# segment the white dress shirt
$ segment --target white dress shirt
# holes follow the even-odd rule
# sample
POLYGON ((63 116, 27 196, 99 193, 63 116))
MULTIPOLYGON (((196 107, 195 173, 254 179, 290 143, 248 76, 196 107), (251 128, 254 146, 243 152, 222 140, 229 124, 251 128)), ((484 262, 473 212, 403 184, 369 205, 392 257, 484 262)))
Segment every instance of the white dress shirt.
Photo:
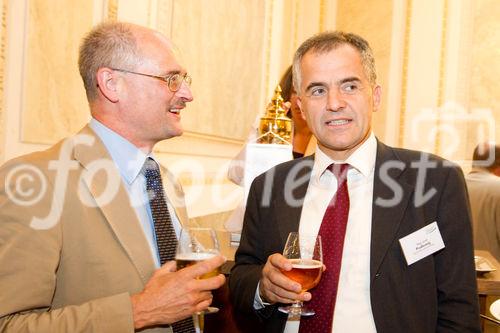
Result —
MULTIPOLYGON (((373 132, 368 139, 345 161, 335 161, 331 159, 318 147, 316 150, 314 164, 301 215, 299 233, 317 234, 327 207, 337 189, 337 179, 327 168, 332 163, 347 163, 351 166, 348 171, 347 177, 350 205, 348 220, 344 244, 337 296, 333 320, 332 332, 338 333, 349 332, 360 332, 367 333, 376 332, 370 301, 370 251, 374 173, 377 145, 373 132)), ((287 322, 285 329, 286 333, 298 332, 299 326, 299 320, 290 318, 287 322)))
MULTIPOLYGON (((146 158, 151 157, 159 164, 156 159, 152 154, 146 154, 130 142, 95 119, 93 117, 89 124, 90 127, 103 142, 121 175, 122 183, 127 191, 132 206, 135 210, 145 236, 148 242, 151 253, 157 268, 161 266, 156 242, 156 238, 154 228, 154 223, 149 203, 146 187, 146 181, 144 176, 141 172, 143 166, 146 158)), ((167 197, 167 204, 175 231, 178 239, 180 233, 181 225, 170 202, 167 197)))

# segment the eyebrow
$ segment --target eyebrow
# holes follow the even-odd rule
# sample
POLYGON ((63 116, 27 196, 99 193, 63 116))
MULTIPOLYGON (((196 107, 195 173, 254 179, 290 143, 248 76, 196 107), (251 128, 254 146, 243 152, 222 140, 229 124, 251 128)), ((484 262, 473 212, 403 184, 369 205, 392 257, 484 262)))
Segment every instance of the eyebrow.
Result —
MULTIPOLYGON (((344 78, 336 82, 336 85, 340 86, 341 85, 348 82, 357 82, 361 83, 361 79, 359 77, 353 76, 351 77, 344 78)), ((309 84, 307 86, 305 91, 309 91, 312 88, 318 86, 326 86, 328 85, 324 82, 318 82, 312 82, 309 84)))
POLYGON ((167 72, 163 75, 161 76, 169 76, 177 74, 182 74, 182 71, 180 70, 172 70, 167 72))
POLYGON ((342 79, 336 83, 339 85, 341 85, 348 82, 357 82, 361 83, 361 79, 357 77, 353 76, 354 77, 349 77, 342 79))
POLYGON ((310 82, 312 83, 308 84, 305 90, 305 91, 309 91, 312 88, 318 86, 326 86, 326 84, 322 82, 310 82))

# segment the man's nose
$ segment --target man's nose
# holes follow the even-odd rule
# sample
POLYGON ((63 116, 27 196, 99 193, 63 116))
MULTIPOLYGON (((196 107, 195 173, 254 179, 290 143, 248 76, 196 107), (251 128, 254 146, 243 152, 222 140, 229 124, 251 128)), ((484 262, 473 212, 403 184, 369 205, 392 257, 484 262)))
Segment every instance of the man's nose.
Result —
POLYGON ((333 88, 335 89, 331 89, 328 91, 327 100, 327 109, 330 111, 339 111, 345 108, 346 106, 346 102, 343 95, 340 90, 341 89, 333 88))
POLYGON ((182 98, 185 102, 190 102, 194 99, 192 93, 190 86, 185 82, 183 81, 180 88, 177 92, 177 95, 182 98))

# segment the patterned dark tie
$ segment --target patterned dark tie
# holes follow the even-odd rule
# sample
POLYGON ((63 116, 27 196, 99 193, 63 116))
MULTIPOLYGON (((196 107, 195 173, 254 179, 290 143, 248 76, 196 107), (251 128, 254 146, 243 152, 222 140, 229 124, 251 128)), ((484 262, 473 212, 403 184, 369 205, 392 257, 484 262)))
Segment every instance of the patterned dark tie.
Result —
MULTIPOLYGON (((167 205, 159 168, 157 164, 152 158, 148 157, 144 164, 143 170, 146 181, 146 189, 148 193, 151 212, 153 217, 156 240, 161 265, 170 260, 174 260, 176 251, 177 240, 167 205)), ((191 317, 172 324, 174 333, 193 333, 196 331, 191 317)))
POLYGON ((349 197, 347 183, 347 173, 349 166, 348 164, 333 164, 328 167, 337 179, 337 190, 330 202, 325 212, 319 232, 322 238, 323 254, 323 260, 327 269, 323 274, 320 283, 315 289, 311 290, 312 299, 307 306, 313 309, 316 313, 313 317, 301 317, 299 333, 328 333, 332 332, 332 323, 337 293, 343 249, 349 211, 349 197))

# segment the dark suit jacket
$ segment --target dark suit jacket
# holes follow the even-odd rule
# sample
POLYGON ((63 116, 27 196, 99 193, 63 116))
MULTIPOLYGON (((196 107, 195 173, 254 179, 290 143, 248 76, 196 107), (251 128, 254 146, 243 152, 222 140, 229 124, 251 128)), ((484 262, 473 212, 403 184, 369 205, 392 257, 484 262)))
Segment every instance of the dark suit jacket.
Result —
MULTIPOLYGON (((370 273, 371 277, 370 296, 375 325, 379 333, 412 332, 480 332, 469 206, 463 175, 458 167, 436 156, 427 155, 434 168, 428 169, 425 175, 425 193, 434 187, 437 191, 425 204, 416 205, 418 171, 410 162, 420 160, 421 152, 392 148, 378 142, 374 183, 371 241, 370 273), (409 266, 407 264, 399 243, 399 239, 437 220, 445 248, 409 266), (403 199, 388 207, 381 206, 381 199, 388 200, 397 195, 396 185, 403 199), (383 177, 384 172, 391 178, 383 177)), ((298 171, 296 179, 305 179, 293 192, 293 197, 301 202, 306 194, 314 158, 310 157, 281 164, 256 178, 249 193, 240 246, 236 254, 236 263, 229 280, 232 300, 236 310, 244 317, 259 318, 262 332, 283 332, 286 316, 277 311, 277 304, 258 311, 253 310, 254 296, 263 266, 270 254, 282 252, 288 233, 298 230, 302 205, 289 206, 285 198, 286 192, 291 192, 285 183, 288 175, 298 171)))

